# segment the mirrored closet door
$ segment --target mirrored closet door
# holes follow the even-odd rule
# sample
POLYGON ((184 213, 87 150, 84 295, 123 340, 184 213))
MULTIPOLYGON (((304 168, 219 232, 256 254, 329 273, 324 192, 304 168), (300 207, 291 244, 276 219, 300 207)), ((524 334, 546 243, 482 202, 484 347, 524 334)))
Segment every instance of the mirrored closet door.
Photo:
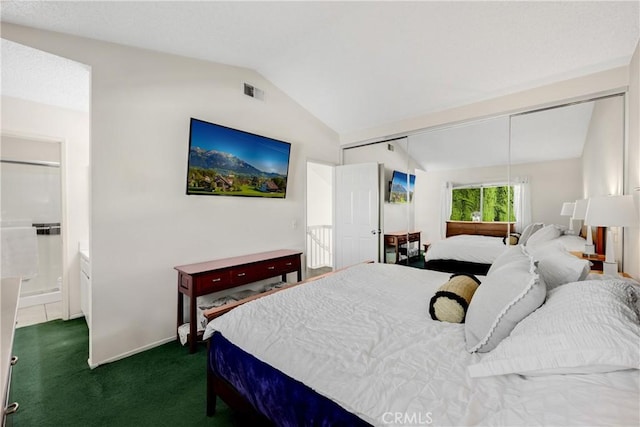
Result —
MULTIPOLYGON (((579 234, 583 221, 562 214, 563 205, 598 195, 622 194, 624 161, 624 95, 613 95, 583 102, 428 129, 403 137, 344 149, 343 164, 376 162, 384 165, 381 223, 383 246, 382 261, 418 266, 430 244, 457 234, 475 234, 507 236, 509 232, 521 232, 528 223, 537 222, 570 226, 579 234)), ((616 239, 617 253, 622 254, 622 238, 616 239)), ((598 252, 604 253, 604 248, 598 248, 598 252)))
MULTIPOLYGON (((563 238, 571 252, 580 253, 584 250, 586 231, 583 213, 575 213, 575 202, 592 197, 623 194, 624 184, 624 95, 613 95, 606 97, 517 114, 511 116, 510 153, 510 182, 516 191, 514 205, 518 231, 529 222, 559 225, 576 239, 563 238)), ((605 248, 604 229, 593 223, 592 236, 595 243, 594 269, 600 269, 605 248)), ((622 239, 615 238, 615 253, 622 257, 622 239)), ((612 229, 612 233, 619 233, 618 229, 612 229)))

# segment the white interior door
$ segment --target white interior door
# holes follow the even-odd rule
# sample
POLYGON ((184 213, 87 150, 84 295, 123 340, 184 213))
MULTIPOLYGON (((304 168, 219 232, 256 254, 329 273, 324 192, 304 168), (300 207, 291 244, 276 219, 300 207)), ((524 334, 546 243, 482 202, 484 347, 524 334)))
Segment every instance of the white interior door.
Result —
POLYGON ((378 163, 363 163, 350 165, 336 166, 335 171, 335 224, 336 240, 335 251, 336 257, 335 268, 341 268, 366 261, 379 261, 380 236, 379 173, 378 163))

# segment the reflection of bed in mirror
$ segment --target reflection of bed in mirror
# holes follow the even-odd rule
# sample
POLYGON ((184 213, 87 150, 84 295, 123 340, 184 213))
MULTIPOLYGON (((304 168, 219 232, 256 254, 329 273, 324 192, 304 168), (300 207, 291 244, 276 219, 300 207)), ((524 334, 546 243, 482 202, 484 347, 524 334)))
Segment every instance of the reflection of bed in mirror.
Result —
POLYGON ((446 239, 433 242, 425 255, 425 268, 431 270, 454 273, 466 273, 480 275, 485 275, 493 262, 506 248, 504 239, 507 235, 507 230, 514 231, 515 223, 497 222, 446 221, 446 239))

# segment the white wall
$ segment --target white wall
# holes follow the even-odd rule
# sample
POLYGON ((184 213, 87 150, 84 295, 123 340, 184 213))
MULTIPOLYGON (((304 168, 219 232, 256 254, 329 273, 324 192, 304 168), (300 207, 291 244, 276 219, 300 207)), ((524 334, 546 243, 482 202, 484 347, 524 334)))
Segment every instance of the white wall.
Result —
POLYGON ((176 335, 176 265, 281 248, 304 249, 305 233, 302 226, 291 227, 294 223, 303 225, 306 157, 335 164, 338 159, 338 136, 260 75, 250 70, 5 24, 2 37, 87 64, 92 67, 91 212, 91 244, 93 300, 90 345, 90 363, 104 363, 170 340, 176 335), (283 200, 185 195, 189 122, 190 116, 278 139, 292 143, 287 198, 283 200), (242 95, 243 82, 247 82, 265 91, 265 102, 242 95))
POLYGON ((63 241, 64 263, 63 272, 66 283, 65 288, 68 296, 63 295, 63 317, 73 317, 81 315, 80 300, 78 243, 89 241, 89 179, 88 175, 89 161, 89 115, 86 113, 4 96, 2 96, 2 134, 57 141, 62 144, 63 179, 65 183, 62 196, 66 198, 66 209, 63 209, 61 225, 67 241, 63 241))
POLYGON ((624 97, 613 97, 596 101, 591 118, 583 151, 583 165, 584 175, 583 198, 614 194, 622 194, 623 188, 624 130, 624 97))
POLYGON ((331 225, 333 212, 333 195, 332 191, 333 171, 333 166, 317 163, 307 162, 307 226, 324 225, 331 225))

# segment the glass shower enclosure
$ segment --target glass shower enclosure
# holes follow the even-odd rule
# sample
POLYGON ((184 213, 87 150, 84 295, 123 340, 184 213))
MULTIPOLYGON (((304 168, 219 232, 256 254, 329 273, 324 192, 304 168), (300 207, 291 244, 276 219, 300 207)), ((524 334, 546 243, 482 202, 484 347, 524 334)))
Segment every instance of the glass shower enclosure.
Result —
POLYGON ((3 135, 0 150, 0 217, 2 248, 2 277, 19 276, 23 279, 20 298, 20 307, 53 302, 61 300, 62 264, 62 244, 60 223, 62 215, 61 198, 60 142, 42 141, 3 135))

